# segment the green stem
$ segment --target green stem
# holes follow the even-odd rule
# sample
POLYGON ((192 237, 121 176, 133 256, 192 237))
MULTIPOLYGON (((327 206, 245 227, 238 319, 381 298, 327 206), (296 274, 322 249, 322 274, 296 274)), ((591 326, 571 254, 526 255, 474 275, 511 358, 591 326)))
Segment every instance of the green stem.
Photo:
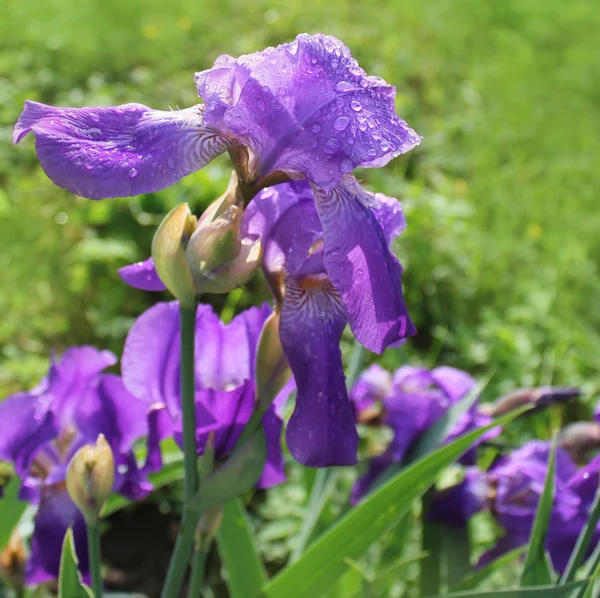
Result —
POLYGON ((184 505, 180 529, 161 596, 165 598, 175 598, 179 596, 191 554, 196 529, 201 514, 190 513, 187 505, 197 492, 199 484, 197 466, 195 391, 194 357, 195 347, 195 332, 197 304, 190 307, 180 305, 180 344, 181 348, 180 371, 180 380, 182 411, 184 462, 184 505))
POLYGON ((210 541, 205 535, 201 534, 197 540, 192 569, 192 573, 189 590, 188 598, 200 598, 203 585, 207 559, 210 546, 210 541))
POLYGON ((96 523, 87 523, 88 550, 89 554, 89 562, 91 575, 92 587, 94 598, 102 598, 101 556, 99 526, 97 522, 96 523))

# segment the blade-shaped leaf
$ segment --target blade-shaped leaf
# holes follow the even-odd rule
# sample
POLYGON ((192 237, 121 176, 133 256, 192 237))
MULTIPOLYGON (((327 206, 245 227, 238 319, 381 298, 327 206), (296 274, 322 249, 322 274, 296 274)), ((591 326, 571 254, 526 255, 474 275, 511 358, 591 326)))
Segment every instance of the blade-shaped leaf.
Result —
POLYGON ((486 566, 472 573, 463 580, 456 586, 451 588, 452 591, 467 591, 475 588, 489 577, 526 553, 527 546, 523 546, 504 554, 486 566))
POLYGON ((59 598, 94 598, 91 591, 82 581, 78 568, 78 563, 75 551, 72 529, 68 528, 64 538, 60 562, 59 583, 59 598))
POLYGON ((4 496, 0 501, 0 553, 8 545, 13 530, 18 523, 26 508, 28 503, 19 500, 18 496, 20 481, 15 478, 8 483, 4 490, 4 496))
POLYGON ((600 520, 600 489, 598 489, 586 524, 579 534, 577 541, 565 570, 559 581, 559 585, 563 585, 573 580, 578 568, 583 562, 592 540, 598 523, 600 520))
MULTIPOLYGON (((429 521, 424 517, 422 528, 422 538, 421 543, 423 552, 427 555, 420 561, 420 595, 424 597, 437 595, 441 590, 441 573, 442 547, 440 534, 442 525, 436 522, 429 521)), ((426 510, 425 502, 426 504, 426 496, 423 501, 424 511, 426 510)))
POLYGON ((369 546, 397 523, 415 499, 421 496, 433 482, 441 470, 456 460, 480 437, 495 426, 506 424, 526 410, 522 409, 506 415, 490 425, 464 435, 402 471, 353 509, 308 549, 301 559, 285 569, 263 588, 260 596, 272 598, 312 598, 326 593, 348 568, 348 559, 357 560, 369 546))
POLYGON ((553 582, 553 575, 545 553, 544 545, 552 509, 555 491, 556 449, 556 443, 553 443, 549 458, 546 478, 544 488, 538 504, 535 520, 532 529, 529 544, 529 549, 525 561, 524 569, 521 579, 521 586, 534 586, 548 584, 553 582))
POLYGON ((260 590, 266 579, 264 568, 256 549, 255 545, 244 508, 239 499, 228 501, 224 506, 223 517, 218 534, 218 540, 219 552, 228 572, 227 585, 232 598, 253 598, 260 590))
POLYGON ((508 589, 486 592, 476 592, 478 591, 459 593, 453 593, 442 596, 444 598, 566 598, 570 596, 571 592, 586 585, 587 581, 581 581, 561 586, 541 586, 526 588, 520 588, 508 589))
POLYGON ((470 535, 468 525, 451 527, 447 526, 443 526, 441 541, 443 549, 443 556, 446 563, 446 579, 447 587, 453 587, 459 584, 468 574, 472 570, 471 561, 471 546, 470 535))

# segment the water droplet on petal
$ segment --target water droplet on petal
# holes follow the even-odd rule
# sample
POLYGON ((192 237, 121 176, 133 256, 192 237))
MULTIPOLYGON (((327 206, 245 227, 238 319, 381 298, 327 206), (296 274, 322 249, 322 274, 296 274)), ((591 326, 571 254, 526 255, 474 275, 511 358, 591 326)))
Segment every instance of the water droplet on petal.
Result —
POLYGON ((373 157, 377 156, 377 151, 374 149, 372 148, 368 150, 367 153, 369 156, 373 157))
POLYGON ((129 177, 132 178, 136 177, 138 173, 137 169, 133 168, 132 167, 129 171, 129 177))
POLYGON ((362 105, 357 100, 353 100, 350 105, 351 105, 351 107, 354 111, 358 112, 362 110, 362 105))
POLYGON ((167 161, 169 168, 173 169, 174 167, 174 162, 172 158, 170 156, 167 161))
POLYGON ((330 139, 326 141, 323 147, 324 151, 329 154, 333 154, 339 150, 341 146, 341 143, 339 139, 335 138, 330 138, 330 139))
POLYGON ((337 83, 335 87, 335 90, 339 92, 343 92, 350 91, 355 89, 354 85, 346 81, 342 81, 338 83, 337 83))
POLYGON ((333 125, 334 129, 338 131, 342 131, 346 129, 350 123, 350 119, 348 117, 342 116, 334 120, 333 125))
POLYGON ((317 147, 318 146, 318 142, 317 140, 313 140, 311 145, 313 149, 317 147))
POLYGON ((286 48, 288 52, 292 55, 296 54, 298 50, 298 43, 296 40, 292 42, 288 44, 287 44, 286 48))
POLYGON ((352 161, 347 158, 343 158, 340 164, 340 168, 344 174, 351 172, 354 168, 354 165, 352 161))
POLYGON ((314 133, 319 133, 321 130, 321 125, 318 123, 314 123, 311 127, 311 131, 314 133))

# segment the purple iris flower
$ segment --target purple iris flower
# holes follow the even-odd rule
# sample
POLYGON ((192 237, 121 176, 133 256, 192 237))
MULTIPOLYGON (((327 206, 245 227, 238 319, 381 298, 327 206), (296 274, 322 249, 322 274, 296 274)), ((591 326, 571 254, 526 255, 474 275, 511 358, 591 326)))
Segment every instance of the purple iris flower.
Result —
MULTIPOLYGON (((523 447, 500 459, 488 472, 488 479, 494 494, 492 506, 495 517, 506 532, 494 548, 482 557, 482 564, 489 562, 506 551, 527 544, 545 482, 550 448, 549 442, 533 441, 526 443, 523 447)), ((546 545, 554 567, 559 572, 563 572, 581 530, 586 523, 598 483, 600 460, 596 459, 587 466, 578 469, 566 451, 558 447, 556 455, 556 477, 555 496, 547 532, 546 545)), ((594 544, 600 539, 597 531, 594 544)))
POLYGON ((147 404, 131 396, 118 376, 101 373, 104 369, 116 363, 116 358, 112 353, 87 346, 70 348, 58 359, 53 359, 47 376, 32 390, 15 394, 0 403, 0 459, 12 462, 16 473, 21 479, 20 499, 39 505, 31 545, 31 554, 26 570, 26 583, 37 584, 58 577, 62 542, 68 527, 72 525, 80 567, 85 576, 88 572, 88 561, 85 522, 66 491, 65 476, 68 463, 77 450, 87 444, 95 444, 99 434, 104 434, 114 454, 116 469, 114 490, 132 499, 139 499, 151 492, 151 486, 146 477, 150 467, 138 468, 132 449, 134 442, 148 434, 147 404))
MULTIPOLYGON (((203 454, 210 433, 214 436, 215 459, 222 459, 232 451, 244 427, 256 406, 255 377, 255 360, 257 344, 263 325, 272 311, 268 305, 251 308, 236 316, 229 325, 222 324, 210 305, 198 306, 196 326, 195 397, 197 416, 198 453, 203 454)), ((159 303, 149 309, 138 318, 127 336, 122 359, 122 372, 125 385, 132 394, 145 402, 155 416, 155 432, 158 439, 173 437, 180 443, 182 433, 180 383, 180 327, 178 302, 159 303)), ((293 381, 284 387, 263 419, 262 423, 267 439, 267 463, 257 486, 264 488, 280 483, 285 479, 281 439, 282 422, 278 411, 293 389, 293 381)))
MULTIPOLYGON (((475 389, 476 381, 467 373, 451 367, 443 366, 430 370, 405 366, 398 369, 392 376, 378 366, 371 366, 360 376, 351 392, 351 398, 355 403, 357 421, 366 421, 376 405, 380 405, 383 423, 393 430, 393 439, 384 453, 370 460, 366 474, 358 480, 352 492, 351 501, 355 503, 366 494, 379 476, 392 464, 402 462, 415 442, 456 403, 475 389)), ((480 413, 475 403, 456 423, 447 440, 450 441, 474 428, 489 424, 492 418, 480 413)), ((471 465, 475 457, 472 450, 460 461, 471 465)), ((488 433, 483 439, 490 438, 488 433)))
POLYGON ((206 102, 183 110, 161 112, 139 104, 128 104, 115 107, 61 108, 28 101, 13 131, 16 144, 29 132, 34 132, 39 160, 48 176, 57 184, 79 195, 93 199, 134 195, 160 190, 204 166, 227 149, 234 156, 243 147, 245 179, 258 182, 257 189, 269 183, 269 175, 284 173, 289 178, 307 178, 327 194, 355 167, 379 167, 418 144, 421 138, 394 113, 395 88, 378 77, 367 76, 342 42, 330 36, 301 34, 293 42, 235 59, 226 55, 219 57, 211 69, 195 74, 199 96, 206 102))
MULTIPOLYGON (((289 450, 298 461, 312 467, 355 464, 358 440, 351 403, 348 399, 339 343, 347 321, 357 339, 369 349, 380 351, 414 332, 402 298, 401 266, 389 247, 394 238, 406 227, 400 202, 381 194, 373 195, 361 190, 364 199, 356 205, 366 220, 372 220, 372 232, 352 228, 352 222, 342 223, 344 198, 340 197, 337 225, 322 216, 317 192, 305 180, 281 184, 262 191, 248 207, 243 225, 248 234, 262 235, 264 248, 263 267, 280 311, 280 339, 297 384, 296 406, 287 428, 286 437, 289 450)), ((347 185, 359 186, 353 178, 347 185)))

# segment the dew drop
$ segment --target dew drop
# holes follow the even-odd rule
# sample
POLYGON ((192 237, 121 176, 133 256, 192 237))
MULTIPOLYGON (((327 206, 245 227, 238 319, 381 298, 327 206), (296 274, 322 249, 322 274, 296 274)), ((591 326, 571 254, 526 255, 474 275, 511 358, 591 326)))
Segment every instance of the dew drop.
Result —
POLYGON ((167 161, 169 168, 173 169, 174 167, 174 162, 172 158, 170 156, 167 161))
POLYGON ((357 100, 353 100, 350 105, 351 105, 351 108, 356 112, 360 112, 362 109, 362 105, 357 100))
POLYGON ((333 123, 333 127, 338 131, 342 131, 346 129, 350 123, 350 119, 349 118, 344 116, 339 116, 341 117, 336 118, 333 123))
POLYGON ((314 133, 319 133, 321 130, 321 125, 318 123, 314 123, 311 127, 311 131, 314 133))
POLYGON ((318 141, 317 140, 313 140, 311 145, 313 149, 317 148, 318 144, 318 141))
POLYGON ((336 83, 335 90, 339 92, 343 92, 350 91, 355 89, 354 85, 346 81, 341 81, 341 82, 336 83))
POLYGON ((129 171, 129 177, 132 178, 136 177, 138 173, 137 169, 133 168, 132 167, 129 171))
POLYGON ((339 60, 337 58, 333 58, 335 59, 332 59, 331 64, 332 68, 337 68, 339 64, 339 60))
POLYGON ((353 163, 350 159, 346 158, 343 158, 340 164, 340 169, 341 169, 343 173, 347 173, 351 172, 354 168, 354 164, 353 163))
POLYGON ((95 122, 99 122, 100 121, 100 117, 96 114, 95 113, 91 113, 90 115, 91 119, 95 122))
POLYGON ((266 104, 264 100, 260 99, 258 101, 258 106, 260 110, 264 111, 266 107, 266 104))
POLYGON ((330 139, 326 141, 323 147, 324 151, 329 154, 333 154, 339 150, 341 146, 341 143, 339 139, 335 138, 330 138, 330 139))
POLYGON ((286 48, 288 52, 292 55, 296 54, 298 50, 298 42, 295 40, 287 45, 286 48))
POLYGON ((374 149, 372 148, 368 150, 367 153, 369 156, 373 157, 377 156, 377 151, 374 149))
POLYGON ((311 57, 311 62, 313 65, 317 63, 317 58, 314 56, 311 57))

